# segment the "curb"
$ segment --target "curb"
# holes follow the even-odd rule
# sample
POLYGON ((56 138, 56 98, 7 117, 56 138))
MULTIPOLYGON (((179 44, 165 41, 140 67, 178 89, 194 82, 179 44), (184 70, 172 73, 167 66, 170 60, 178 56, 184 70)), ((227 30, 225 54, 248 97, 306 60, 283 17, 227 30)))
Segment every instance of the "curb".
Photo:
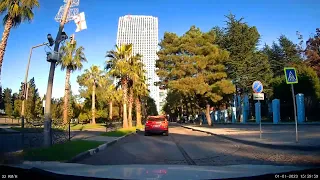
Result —
POLYGON ((74 163, 84 159, 93 155, 103 150, 119 141, 124 138, 131 135, 137 133, 135 132, 128 134, 120 137, 112 141, 105 143, 101 145, 96 148, 88 150, 77 155, 70 160, 66 161, 66 163, 74 163))
POLYGON ((319 151, 320 147, 320 146, 316 146, 300 145, 282 145, 266 143, 257 142, 253 141, 243 140, 235 138, 230 137, 225 135, 222 135, 214 133, 201 130, 195 129, 194 128, 181 125, 180 125, 181 127, 192 130, 216 136, 220 138, 226 139, 232 141, 241 143, 249 145, 259 146, 261 147, 277 149, 284 150, 292 150, 311 151, 319 151))

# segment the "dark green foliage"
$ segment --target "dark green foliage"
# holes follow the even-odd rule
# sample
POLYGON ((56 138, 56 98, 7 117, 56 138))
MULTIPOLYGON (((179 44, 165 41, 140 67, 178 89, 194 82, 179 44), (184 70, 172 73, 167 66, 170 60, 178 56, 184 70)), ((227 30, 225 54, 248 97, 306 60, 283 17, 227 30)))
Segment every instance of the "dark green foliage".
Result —
POLYGON ((4 88, 3 95, 4 99, 5 111, 6 115, 10 117, 13 115, 13 110, 12 95, 12 90, 8 88, 6 88, 5 90, 4 88))
POLYGON ((283 35, 282 34, 278 40, 278 44, 274 42, 273 43, 271 47, 267 45, 264 46, 263 51, 268 57, 268 60, 270 64, 273 73, 275 77, 281 76, 285 74, 284 73, 283 68, 289 65, 290 64, 296 63, 300 63, 302 60, 297 46, 293 42, 283 35))
POLYGON ((216 103, 224 99, 225 96, 234 92, 234 88, 229 79, 228 81, 224 64, 227 60, 229 55, 227 51, 220 49, 217 45, 213 43, 215 40, 215 33, 202 33, 199 28, 192 26, 184 35, 180 37, 172 33, 165 33, 164 38, 160 44, 161 49, 158 53, 159 58, 156 65, 158 69, 157 73, 162 81, 161 82, 162 86, 178 92, 185 96, 194 96, 199 95, 206 99, 209 102, 216 103))
POLYGON ((41 117, 42 113, 42 101, 40 97, 39 96, 38 90, 36 87, 36 86, 34 78, 32 78, 28 83, 28 98, 26 101, 25 110, 25 114, 27 119, 32 120, 38 119, 41 117))
POLYGON ((226 60, 226 65, 228 73, 228 77, 233 79, 239 89, 240 88, 243 92, 247 92, 251 90, 251 86, 253 81, 257 80, 261 81, 264 85, 266 92, 270 91, 271 87, 269 85, 272 78, 272 73, 270 69, 270 65, 268 62, 267 56, 261 52, 257 50, 257 46, 259 42, 260 36, 259 32, 255 26, 249 26, 247 23, 243 22, 243 18, 237 19, 234 14, 227 15, 226 27, 222 28, 214 27, 211 31, 217 34, 217 41, 218 45, 229 52, 231 54, 227 62, 226 60))
POLYGON ((148 97, 144 97, 144 101, 146 101, 146 104, 147 108, 146 106, 147 115, 154 116, 154 115, 158 115, 158 113, 156 105, 154 99, 153 100, 150 96, 148 97))
MULTIPOLYGON (((320 82, 314 70, 308 66, 299 64, 300 65, 294 65, 297 70, 299 83, 294 85, 295 93, 296 94, 300 93, 304 94, 305 98, 305 102, 306 116, 309 119, 315 119, 319 118, 318 111, 317 113, 317 108, 320 108, 318 103, 320 99, 320 82)), ((293 120, 293 113, 292 104, 293 104, 292 100, 291 87, 290 85, 286 84, 284 75, 278 77, 274 79, 273 86, 274 98, 280 99, 281 107, 281 117, 284 121, 290 117, 291 120, 293 120)))

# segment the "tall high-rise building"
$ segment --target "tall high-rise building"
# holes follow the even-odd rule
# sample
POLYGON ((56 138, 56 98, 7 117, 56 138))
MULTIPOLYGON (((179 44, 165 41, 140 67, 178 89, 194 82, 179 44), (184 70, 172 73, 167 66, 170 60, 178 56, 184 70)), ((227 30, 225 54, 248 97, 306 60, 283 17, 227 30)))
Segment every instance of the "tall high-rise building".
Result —
POLYGON ((142 55, 142 62, 144 63, 146 72, 147 82, 150 92, 150 96, 155 100, 158 112, 160 112, 160 96, 159 87, 154 85, 155 82, 160 81, 156 73, 156 65, 158 45, 158 17, 139 15, 126 15, 119 18, 117 37, 117 45, 124 44, 133 44, 133 54, 138 54, 142 55))

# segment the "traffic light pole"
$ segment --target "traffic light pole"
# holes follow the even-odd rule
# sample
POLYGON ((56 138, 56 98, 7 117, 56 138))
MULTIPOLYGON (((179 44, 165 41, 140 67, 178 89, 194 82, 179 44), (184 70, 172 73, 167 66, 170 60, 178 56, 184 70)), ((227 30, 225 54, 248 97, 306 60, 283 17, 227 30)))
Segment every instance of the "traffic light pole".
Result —
MULTIPOLYGON (((44 130, 44 146, 47 147, 51 146, 52 142, 51 131, 51 104, 52 92, 54 75, 56 64, 56 60, 51 60, 51 62, 48 80, 47 90, 46 94, 45 107, 45 111, 44 130)), ((54 53, 58 53, 59 51, 59 47, 61 39, 61 35, 65 25, 70 7, 72 2, 72 0, 68 0, 67 4, 65 6, 64 12, 60 23, 57 35, 55 41, 54 49, 54 53)))
POLYGON ((26 69, 26 71, 23 87, 23 92, 22 96, 23 95, 21 111, 21 127, 24 128, 25 111, 25 101, 27 100, 28 96, 28 91, 27 93, 28 87, 27 89, 28 74, 31 60, 33 49, 46 45, 50 44, 48 43, 44 43, 31 47, 28 61, 26 69))

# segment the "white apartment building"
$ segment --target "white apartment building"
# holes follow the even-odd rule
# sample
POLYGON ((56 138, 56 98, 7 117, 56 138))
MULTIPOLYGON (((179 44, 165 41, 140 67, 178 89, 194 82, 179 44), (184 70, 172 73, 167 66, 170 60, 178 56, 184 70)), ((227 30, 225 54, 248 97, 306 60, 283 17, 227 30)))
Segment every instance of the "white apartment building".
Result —
POLYGON ((160 108, 160 94, 159 87, 154 85, 155 82, 160 81, 156 73, 156 60, 158 59, 157 55, 158 45, 158 17, 139 15, 126 15, 119 18, 117 36, 117 45, 124 44, 133 44, 133 54, 138 54, 142 55, 142 60, 145 66, 146 72, 147 81, 150 92, 150 96, 155 100, 158 112, 160 113, 161 109, 160 108))

